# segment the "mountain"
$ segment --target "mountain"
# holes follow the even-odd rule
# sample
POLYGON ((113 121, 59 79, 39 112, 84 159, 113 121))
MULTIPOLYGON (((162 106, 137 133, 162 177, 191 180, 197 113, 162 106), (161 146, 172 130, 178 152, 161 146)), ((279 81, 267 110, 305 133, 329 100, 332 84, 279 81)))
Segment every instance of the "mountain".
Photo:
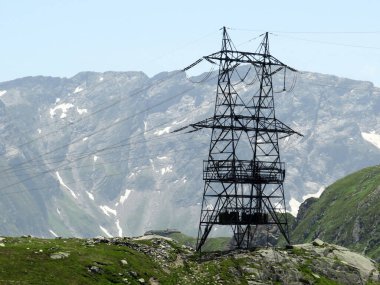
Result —
MULTIPOLYGON (((213 115, 217 74, 211 73, 207 81, 204 75, 187 79, 185 72, 175 71, 161 73, 150 78, 141 72, 82 72, 71 78, 28 77, 0 83, 0 212, 0 233, 4 235, 31 235, 43 237, 66 236, 86 237, 99 235, 112 236, 137 236, 151 229, 174 228, 195 237, 198 226, 203 187, 202 174, 202 160, 207 158, 210 133, 203 131, 187 134, 169 132, 213 115)), ((380 109, 380 90, 371 83, 308 72, 300 72, 294 91, 282 92, 282 78, 274 78, 275 93, 276 117, 305 136, 287 139, 281 143, 281 156, 287 167, 285 189, 289 208, 294 215, 301 202, 312 196, 318 196, 326 186, 347 174, 367 166, 378 164, 380 157, 380 126, 377 116, 380 109)), ((251 82, 243 83, 236 82, 235 88, 243 98, 248 98, 256 83, 251 82)), ((215 228, 213 235, 230 235, 222 228, 215 228)), ((239 69, 242 74, 248 69, 244 66, 239 69)))
POLYGON ((225 252, 214 252, 204 253, 200 256, 191 249, 168 238, 153 236, 145 236, 137 238, 107 238, 79 239, 75 238, 63 239, 40 239, 28 237, 14 238, 0 238, 0 279, 2 284, 126 284, 134 285, 139 284, 251 284, 380 284, 378 264, 367 258, 345 248, 325 243, 319 240, 312 243, 296 245, 291 248, 263 248, 250 251, 245 250, 225 252))
POLYGON ((328 242, 341 245, 371 257, 379 261, 380 259, 380 222, 380 165, 363 169, 339 180, 327 188, 322 194, 319 199, 315 198, 310 198, 301 205, 297 218, 297 223, 292 233, 292 240, 296 243, 301 241, 304 242, 319 238, 328 242))

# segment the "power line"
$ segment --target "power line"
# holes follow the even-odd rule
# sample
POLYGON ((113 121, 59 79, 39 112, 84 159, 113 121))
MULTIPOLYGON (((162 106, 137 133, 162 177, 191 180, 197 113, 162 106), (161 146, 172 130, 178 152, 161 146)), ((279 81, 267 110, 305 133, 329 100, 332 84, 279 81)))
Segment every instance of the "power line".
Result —
MULTIPOLYGON (((96 154, 103 153, 104 156, 108 154, 103 152, 108 151, 108 150, 112 151, 115 149, 133 145, 137 145, 143 143, 164 139, 169 136, 164 136, 141 141, 137 142, 129 143, 125 143, 125 142, 138 136, 142 134, 145 134, 154 130, 167 124, 169 122, 164 122, 163 124, 157 125, 143 133, 139 133, 134 136, 126 138, 127 139, 122 140, 117 143, 100 150, 95 150, 90 152, 84 153, 77 153, 80 154, 73 162, 83 159, 96 154)), ((320 84, 316 82, 308 82, 308 84, 325 87, 330 87, 336 89, 350 90, 350 91, 354 90, 363 91, 368 91, 368 89, 360 88, 353 88, 349 86, 340 86, 324 84, 320 84)), ((34 164, 27 167, 23 167, 17 168, 13 167, 12 170, 26 170, 31 168, 35 169, 34 168, 39 165, 34 164)), ((60 159, 55 161, 45 162, 44 165, 58 164, 67 160, 65 159, 60 159)), ((34 160, 34 162, 43 162, 43 159, 39 160, 34 160)), ((302 75, 306 73, 301 72, 302 75)), ((129 149, 132 151, 134 148, 129 149)), ((76 169, 73 166, 72 169, 76 169)), ((65 169, 70 169, 69 167, 65 169)), ((111 154, 112 152, 108 153, 111 154)), ((137 157, 140 158, 142 157, 137 157)))
MULTIPOLYGON (((157 107, 172 100, 177 97, 186 93, 194 89, 196 87, 192 86, 188 88, 181 92, 169 97, 162 101, 152 106, 148 107, 143 110, 132 115, 124 118, 118 121, 106 126, 99 129, 90 134, 83 135, 67 144, 62 145, 52 150, 39 155, 38 159, 39 159, 53 153, 66 147, 81 141, 85 138, 89 139, 88 138, 93 136, 97 134, 108 130, 116 125, 117 125, 128 120, 157 107)), ((14 167, 20 166, 32 162, 38 158, 33 158, 19 164, 15 166, 14 167)), ((13 167, 7 167, 9 168, 3 170, 3 172, 12 171, 13 167)))
MULTIPOLYGON (((91 113, 83 116, 74 122, 71 122, 51 132, 45 134, 36 138, 30 140, 17 146, 17 148, 21 148, 23 146, 46 137, 50 135, 55 134, 61 131, 66 128, 78 123, 96 114, 111 108, 117 104, 124 100, 124 97, 110 104, 91 113)), ((174 77, 182 72, 182 70, 175 72, 170 76, 166 78, 158 80, 159 82, 155 82, 151 84, 132 91, 130 96, 136 95, 146 90, 155 85, 160 84, 174 77)), ((171 52, 154 58, 148 61, 153 61, 166 56, 177 50, 182 49, 199 41, 215 33, 215 31, 208 33, 199 38, 184 44, 181 47, 173 49, 171 52)), ((94 92, 97 87, 107 82, 114 81, 114 77, 107 80, 103 80, 92 86, 88 89, 92 89, 94 92)), ((86 90, 88 95, 93 92, 86 90)), ((50 126, 51 124, 47 125, 50 126)))
MULTIPOLYGON (((67 162, 63 165, 66 166, 72 163, 83 159, 88 157, 89 156, 98 154, 104 151, 118 148, 124 146, 130 145, 131 143, 120 144, 122 143, 120 142, 124 142, 134 138, 135 137, 142 134, 143 133, 139 133, 132 137, 123 140, 117 143, 107 147, 105 147, 99 150, 94 151, 88 154, 83 155, 71 161, 67 162)), ((51 171, 55 171, 60 169, 60 167, 57 167, 51 170, 46 170, 40 173, 34 177, 28 177, 31 179, 27 179, 19 182, 24 182, 32 179, 41 174, 45 174, 51 172, 51 171)), ((13 168, 9 167, 9 168, 2 171, 3 173, 7 173, 7 170, 12 170, 13 172, 13 168)), ((8 185, 1 188, 0 187, 0 192, 3 188, 7 188, 14 185, 13 183, 12 185, 8 185)), ((26 161, 25 163, 21 163, 24 165, 31 162, 32 161, 26 161)), ((167 122, 166 122, 158 126, 167 124, 167 122)), ((165 138, 160 136, 159 140, 160 139, 165 138)), ((20 170, 26 168, 17 168, 20 170)), ((19 166, 22 164, 20 164, 16 166, 20 167, 19 166)), ((154 130, 154 128, 151 129, 154 130)), ((154 138, 157 139, 159 139, 158 138, 154 138)), ((155 128, 157 127, 156 125, 155 128)))
MULTIPOLYGON (((121 97, 120 99, 116 100, 110 104, 105 106, 87 115, 85 115, 81 117, 74 122, 71 122, 53 131, 26 142, 16 147, 20 148, 35 141, 37 141, 41 139, 57 133, 63 130, 68 127, 78 123, 87 119, 97 114, 113 107, 129 97, 125 96, 127 97, 121 97)), ((151 84, 142 87, 132 91, 130 95, 130 96, 134 96, 143 92, 149 89, 154 86, 156 86, 174 77, 182 72, 183 71, 177 71, 172 74, 168 77, 167 78, 159 79, 158 82, 154 82, 151 84)), ((94 88, 98 86, 97 84, 94 88)))
MULTIPOLYGON (((26 178, 14 183, 4 186, 0 188, 0 191, 7 188, 20 184, 53 171, 56 171, 60 169, 58 166, 57 168, 46 170, 31 177, 26 178)), ((96 151, 90 154, 91 155, 97 154, 103 151, 112 149, 117 148, 121 146, 119 141, 119 143, 115 145, 115 144, 96 151)), ((80 160, 89 156, 90 155, 86 155, 81 157, 80 157, 63 165, 64 166, 66 166, 76 161, 80 160)), ((41 155, 42 156, 52 153, 62 148, 62 146, 51 151, 41 155)), ((177 96, 178 94, 176 95, 171 97, 152 107, 155 107, 165 102, 169 99, 171 99, 177 96)), ((169 122, 166 122, 156 126, 149 130, 150 131, 168 123, 169 122)), ((33 161, 33 159, 30 160, 22 163, 16 166, 24 165, 33 161)), ((14 170, 12 169, 14 168, 10 167, 2 171, 5 172, 5 173, 10 170, 14 170)), ((188 90, 186 90, 180 93, 181 94, 185 93, 194 88, 195 87, 193 87, 188 90)), ((84 138, 76 139, 73 143, 75 143, 84 138)), ((144 134, 146 131, 143 132, 134 136, 135 137, 141 134, 144 134)), ((126 141, 131 139, 131 137, 124 140, 122 141, 126 141)), ((100 129, 103 131, 104 129, 105 128, 100 129)), ((99 129, 96 133, 100 131, 99 129)), ((65 146, 67 146, 71 144, 71 143, 69 144, 65 146)), ((118 123, 122 121, 117 122, 118 123)))
MULTIPOLYGON (((5 195, 17 194, 29 192, 34 191, 36 191, 48 189, 52 189, 54 187, 48 186, 45 187, 31 188, 30 188, 20 191, 4 192, 0 192, 0 196, 5 195)), ((70 182, 65 181, 65 185, 74 185, 80 182, 91 181, 93 180, 91 179, 79 179, 81 180, 77 180, 69 181, 70 182)), ((116 173, 114 174, 110 174, 103 177, 103 179, 107 179, 105 178, 122 175, 125 173, 116 173)), ((60 186, 62 185, 60 184, 59 184, 60 186)))
MULTIPOLYGON (((119 123, 127 120, 151 109, 161 104, 162 103, 160 103, 156 105, 143 111, 121 120, 97 131, 93 133, 86 136, 87 138, 107 129, 108 129, 119 123)), ((59 147, 51 151, 44 154, 41 156, 45 156, 55 152, 58 150, 70 145, 78 142, 84 138, 80 136, 80 138, 68 144, 59 147)), ((96 154, 103 151, 108 150, 112 150, 112 149, 128 145, 129 144, 119 145, 113 145, 104 149, 93 152, 88 155, 91 155, 96 154)), ((76 123, 88 117, 93 115, 102 110, 103 109, 100 109, 95 112, 90 114, 90 115, 80 118, 76 123)), ((107 109, 117 104, 115 103, 110 104, 112 105, 108 105, 104 108, 107 109)), ((31 160, 24 162, 24 164, 35 161, 35 159, 31 159, 31 160)), ((85 156, 79 157, 79 159, 82 159, 89 156, 87 155, 85 156)), ((46 134, 45 137, 51 134, 50 132, 50 134, 46 134)), ((125 140, 130 140, 131 138, 131 137, 127 139, 125 140)), ((184 93, 189 91, 187 91, 185 89, 184 93)), ((194 88, 190 88, 189 90, 193 89, 194 88)), ((338 88, 340 87, 332 86, 338 88)), ((122 100, 123 99, 119 100, 118 101, 118 102, 122 100)), ((74 162, 78 160, 77 158, 74 162)), ((69 124, 72 125, 73 123, 69 124)), ((325 86, 327 85, 322 85, 325 86)), ((161 102, 164 103, 166 102, 161 102)), ((66 127, 69 125, 65 126, 66 127)))
MULTIPOLYGON (((74 167, 68 167, 64 168, 62 167, 58 167, 51 171, 61 171, 68 170, 81 169, 88 168, 92 167, 92 168, 103 165, 116 164, 128 161, 135 159, 149 158, 152 156, 150 155, 142 155, 138 156, 129 157, 126 159, 120 159, 112 161, 100 162, 95 162, 91 164, 82 165, 74 167)), ((184 147, 186 148, 177 149, 173 149, 164 153, 166 154, 171 153, 169 154, 181 153, 182 151, 186 151, 194 148, 192 147, 184 147)), ((76 161, 71 161, 67 163, 70 164, 76 161)), ((80 160, 83 158, 79 158, 76 160, 80 160)), ((125 176, 125 173, 121 173, 124 174, 125 176)), ((143 168, 138 168, 141 169, 143 168)))
MULTIPOLYGON (((58 132, 68 127, 78 123, 98 113, 108 109, 114 106, 124 100, 126 98, 122 98, 104 107, 99 109, 92 113, 88 115, 86 115, 80 118, 76 121, 65 125, 58 129, 51 132, 45 134, 22 144, 17 147, 21 147, 25 145, 49 136, 58 132)), ((156 84, 160 84, 165 81, 176 75, 176 72, 169 77, 161 80, 160 82, 149 85, 139 89, 132 92, 132 95, 134 95, 142 92, 148 89, 156 84)), ((67 146, 69 145, 64 145, 52 151, 51 152, 54 152, 67 146)), ((104 83, 104 81, 92 87, 94 89, 102 83, 104 83)), ((343 32, 346 33, 363 33, 361 32, 343 32)), ((46 153, 42 155, 44 156, 50 154, 50 152, 46 153)), ((302 33, 300 32, 287 32, 290 33, 302 33)), ((327 32, 330 33, 342 33, 340 32, 327 32)), ((355 47, 364 47, 362 46, 352 46, 355 47)), ((91 136, 95 134, 91 134, 87 136, 91 136)), ((79 141, 75 141, 71 143, 75 143, 79 141)), ((321 32, 313 32, 316 33, 323 33, 321 32)), ((372 32, 364 32, 367 33, 374 33, 372 32)), ((373 47, 365 47, 368 48, 375 48, 373 47)), ((145 112, 148 110, 145 110, 141 112, 145 112)), ((105 130, 103 129, 98 132, 105 130)), ((308 33, 306 32, 301 32, 304 33, 308 33)), ((234 30, 238 30, 240 29, 236 29, 234 30)), ((335 43, 331 43, 329 44, 333 44, 335 43)), ((376 48, 376 49, 380 49, 380 48, 376 48)), ((27 162, 24 163, 28 163, 28 160, 27 162)), ((138 115, 137 113, 136 116, 138 115)))
MULTIPOLYGON (((11 195, 16 194, 20 194, 34 191, 38 191, 43 190, 50 189, 53 187, 47 186, 46 187, 30 188, 29 188, 25 190, 8 192, 0 192, 0 196, 11 195)), ((80 182, 90 181, 93 179, 82 179, 78 180, 73 180, 70 182, 64 181, 66 185, 74 185, 79 183, 80 182)), ((106 179, 110 177, 113 177, 121 175, 125 175, 125 173, 117 173, 113 174, 105 175, 105 176, 101 178, 106 179)), ((193 156, 189 161, 200 160, 198 159, 202 156, 198 155, 197 156, 193 156)), ((138 169, 142 170, 151 168, 151 166, 143 166, 145 167, 141 167, 138 169)), ((59 184, 60 186, 62 185, 60 184, 59 184)))
POLYGON ((327 41, 315 40, 302 38, 286 35, 279 35, 279 36, 297 40, 322 44, 332 45, 348 47, 355 48, 372 49, 376 50, 380 50, 380 47, 366 46, 360 45, 356 45, 340 43, 327 41))
MULTIPOLYGON (((294 31, 274 30, 269 30, 268 32, 272 33, 287 34, 380 34, 380 31, 375 31, 377 30, 371 31, 294 31)), ((259 29, 239 28, 228 28, 231 30, 243 31, 252 32, 260 32, 262 33, 267 31, 268 30, 259 29)))

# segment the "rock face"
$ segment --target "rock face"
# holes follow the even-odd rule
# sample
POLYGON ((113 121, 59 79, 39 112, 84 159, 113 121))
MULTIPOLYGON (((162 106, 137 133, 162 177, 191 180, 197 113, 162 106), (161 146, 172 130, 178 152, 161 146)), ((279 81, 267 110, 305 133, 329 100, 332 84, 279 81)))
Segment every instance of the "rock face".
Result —
POLYGON ((301 205, 295 228, 292 232, 292 236, 293 242, 299 242, 310 241, 317 238, 333 243, 345 246, 369 256, 379 261, 380 259, 380 252, 379 248, 380 240, 380 226, 379 222, 380 214, 380 166, 376 166, 363 169, 337 181, 326 189, 319 199, 307 200, 301 205))
MULTIPOLYGON (((175 228, 190 235, 196 235, 203 187, 202 162, 208 155, 209 133, 169 134, 173 130, 211 116, 213 112, 216 81, 213 73, 208 81, 198 84, 188 81, 183 72, 162 73, 150 78, 140 72, 108 72, 104 73, 84 72, 71 78, 29 77, 0 83, 0 177, 0 188, 2 195, 0 202, 0 233, 10 235, 32 234, 36 236, 95 236, 100 234, 110 236, 141 235, 147 230, 157 228, 175 228)), ((276 94, 276 114, 279 119, 304 134, 304 138, 291 138, 281 144, 282 160, 287 163, 285 191, 290 210, 295 213, 300 202, 322 190, 337 179, 351 172, 376 163, 380 160, 380 124, 377 115, 380 110, 380 89, 369 82, 356 81, 327 75, 305 72, 300 74, 294 91, 276 94)), ((250 96, 251 85, 240 83, 235 87, 246 101, 250 96)), ((358 219, 353 233, 359 239, 363 222, 358 219)), ((281 78, 274 78, 275 90, 282 90, 281 78)))
POLYGON ((318 201, 318 198, 312 197, 307 199, 300 205, 299 210, 297 214, 297 220, 302 220, 305 216, 310 207, 317 201, 318 201))
POLYGON ((323 275, 342 284, 362 284, 371 281, 380 281, 378 267, 375 262, 357 253, 352 252, 348 249, 343 247, 325 243, 320 240, 316 240, 311 244, 302 244, 293 246, 295 250, 298 254, 306 256, 306 255, 313 256, 312 260, 302 264, 306 268, 312 271, 312 276, 318 279, 323 275))

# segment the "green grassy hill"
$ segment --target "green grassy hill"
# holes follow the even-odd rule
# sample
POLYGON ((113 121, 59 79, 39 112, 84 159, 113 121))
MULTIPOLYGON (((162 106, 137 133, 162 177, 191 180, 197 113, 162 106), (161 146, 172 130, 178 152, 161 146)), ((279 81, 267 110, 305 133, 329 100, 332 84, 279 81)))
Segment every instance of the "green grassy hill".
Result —
POLYGON ((144 284, 156 285, 163 284, 181 285, 191 284, 200 285, 229 284, 234 285, 245 284, 379 284, 379 265, 366 258, 343 248, 327 244, 309 244, 291 248, 263 248, 250 251, 246 250, 204 253, 200 256, 188 247, 165 237, 156 238, 146 237, 135 239, 130 238, 60 239, 41 239, 28 237, 16 238, 0 238, 0 284, 66 284, 77 285, 96 284, 127 284, 131 285, 144 284))
POLYGON ((308 201, 301 207, 296 227, 292 232, 292 239, 293 243, 310 241, 318 237, 324 241, 344 246, 371 257, 379 261, 380 255, 380 166, 374 166, 359 171, 339 180, 327 188, 323 193, 320 198, 308 201))

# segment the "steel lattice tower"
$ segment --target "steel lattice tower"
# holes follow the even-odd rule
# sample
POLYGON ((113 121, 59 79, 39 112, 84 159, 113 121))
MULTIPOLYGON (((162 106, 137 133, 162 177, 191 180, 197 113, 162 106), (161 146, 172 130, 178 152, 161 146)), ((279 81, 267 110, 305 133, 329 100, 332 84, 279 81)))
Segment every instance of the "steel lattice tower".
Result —
MULTIPOLYGON (((276 119, 273 92, 272 76, 282 70, 285 78, 286 70, 296 71, 271 56, 269 50, 268 33, 264 34, 263 39, 256 53, 237 51, 224 26, 222 45, 222 50, 202 58, 212 63, 219 62, 219 67, 214 116, 191 125, 192 131, 207 128, 212 129, 208 159, 203 164, 203 178, 205 182, 197 243, 197 250, 200 251, 214 225, 227 225, 232 227, 236 248, 247 248, 251 246, 255 228, 259 225, 275 224, 289 244, 289 239, 283 183, 285 176, 285 167, 280 158, 279 139, 295 134, 299 134, 283 123, 276 119), (239 95, 233 83, 235 69, 242 64, 248 64, 254 71, 258 81, 258 87, 256 92, 246 100, 239 95)), ((190 68, 201 61, 199 60, 188 68, 190 68)))

